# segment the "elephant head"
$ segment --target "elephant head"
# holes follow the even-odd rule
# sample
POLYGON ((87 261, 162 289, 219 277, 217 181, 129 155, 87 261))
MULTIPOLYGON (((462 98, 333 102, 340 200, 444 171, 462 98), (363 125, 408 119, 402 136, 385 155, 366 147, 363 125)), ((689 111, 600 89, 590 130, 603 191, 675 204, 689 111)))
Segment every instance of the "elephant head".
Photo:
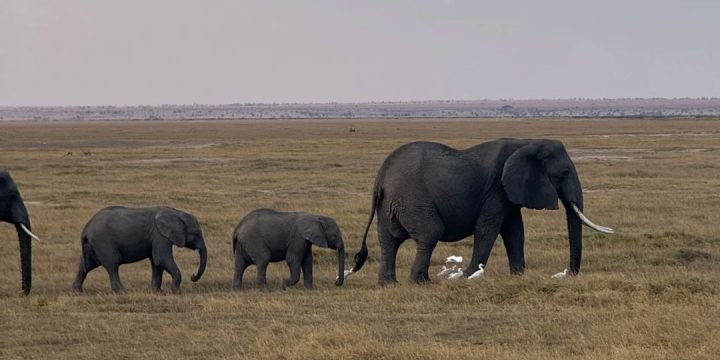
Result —
POLYGON ((570 274, 577 274, 580 269, 582 254, 582 223, 598 231, 606 233, 613 233, 612 229, 594 224, 583 215, 583 194, 581 184, 575 167, 573 163, 561 142, 552 140, 533 140, 520 147, 508 157, 504 165, 501 180, 508 199, 514 204, 533 209, 558 209, 558 198, 562 201, 566 213, 570 253, 570 262, 568 270, 570 274))
POLYGON ((32 282, 31 265, 31 238, 38 239, 31 231, 31 225, 29 215, 25 205, 17 187, 9 173, 6 171, 0 171, 0 221, 8 222, 15 225, 19 240, 21 260, 22 282, 22 287, 23 293, 27 295, 30 291, 32 282))
POLYGON ((299 232, 303 238, 317 246, 325 248, 329 248, 337 251, 338 267, 338 276, 336 282, 336 286, 342 286, 344 282, 345 255, 344 244, 341 232, 338 226, 334 220, 328 217, 322 216, 318 216, 307 214, 300 218, 298 226, 299 232))
POLYGON ((199 252, 200 261, 197 273, 192 275, 191 279, 194 283, 201 278, 205 270, 207 263, 207 250, 200 225, 195 217, 184 212, 168 208, 158 212, 155 217, 155 226, 158 232, 162 236, 154 238, 153 241, 167 241, 179 247, 185 247, 199 252))

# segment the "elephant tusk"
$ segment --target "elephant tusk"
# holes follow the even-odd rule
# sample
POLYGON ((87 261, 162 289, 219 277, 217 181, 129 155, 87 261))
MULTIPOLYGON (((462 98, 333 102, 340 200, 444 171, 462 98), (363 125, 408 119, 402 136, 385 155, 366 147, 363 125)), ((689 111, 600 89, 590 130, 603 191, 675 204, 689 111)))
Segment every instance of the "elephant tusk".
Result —
POLYGON ((575 203, 571 203, 571 207, 585 225, 599 232, 607 234, 614 234, 614 230, 611 228, 595 224, 586 217, 579 209, 575 203))
POLYGON ((40 241, 40 239, 29 230, 24 224, 21 223, 19 224, 23 231, 25 232, 34 239, 38 241, 40 241))

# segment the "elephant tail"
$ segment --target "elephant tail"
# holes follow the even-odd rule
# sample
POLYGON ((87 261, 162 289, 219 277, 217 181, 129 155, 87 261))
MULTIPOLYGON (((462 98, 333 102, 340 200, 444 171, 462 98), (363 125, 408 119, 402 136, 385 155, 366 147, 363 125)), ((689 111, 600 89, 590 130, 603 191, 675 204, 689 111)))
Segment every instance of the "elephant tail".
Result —
POLYGON ((362 268, 368 257, 367 237, 370 227, 375 215, 377 208, 382 196, 382 188, 376 184, 373 194, 372 203, 368 223, 367 223, 363 237, 361 248, 360 250, 354 257, 355 264, 350 272, 355 272, 360 270, 362 268))
POLYGON ((235 254, 237 245, 237 238, 235 230, 233 233, 232 242, 232 248, 233 254, 235 254))

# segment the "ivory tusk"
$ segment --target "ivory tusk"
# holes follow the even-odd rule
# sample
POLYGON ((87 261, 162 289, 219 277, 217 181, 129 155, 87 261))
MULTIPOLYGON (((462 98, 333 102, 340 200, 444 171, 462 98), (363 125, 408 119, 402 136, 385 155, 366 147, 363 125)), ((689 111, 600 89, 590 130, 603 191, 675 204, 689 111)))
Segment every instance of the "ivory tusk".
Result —
POLYGON ((579 209, 575 203, 571 203, 571 207, 585 225, 599 232, 609 234, 614 234, 614 230, 611 228, 595 224, 586 217, 579 209))
POLYGON ((23 231, 25 232, 34 239, 38 241, 40 241, 40 239, 29 230, 24 224, 21 223, 19 224, 23 231))

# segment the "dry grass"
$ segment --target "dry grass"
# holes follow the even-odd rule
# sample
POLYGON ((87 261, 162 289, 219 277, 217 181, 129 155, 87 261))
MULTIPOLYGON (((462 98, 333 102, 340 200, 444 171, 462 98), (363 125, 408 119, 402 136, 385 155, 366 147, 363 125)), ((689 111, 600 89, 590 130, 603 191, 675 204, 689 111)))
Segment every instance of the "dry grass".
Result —
MULTIPOLYGON (((20 297, 19 250, 12 226, 0 225, 0 301, 0 358, 96 359, 101 358, 413 358, 446 359, 463 357, 500 359, 609 358, 716 358, 720 351, 720 150, 720 121, 706 120, 529 120, 261 121, 29 123, 0 123, 0 166, 8 168, 21 188, 42 243, 34 245, 34 285, 31 297, 20 297), (525 211, 528 273, 521 277, 510 277, 501 241, 496 244, 485 279, 415 287, 404 282, 389 288, 376 288, 378 246, 374 234, 370 243, 371 258, 365 270, 351 277, 343 288, 334 288, 335 255, 329 250, 315 250, 315 290, 279 290, 279 280, 288 271, 283 263, 270 265, 268 293, 253 289, 255 268, 246 273, 249 290, 231 294, 232 261, 230 235, 239 218, 256 207, 318 212, 335 218, 343 229, 350 257, 358 249, 370 202, 370 190, 376 171, 387 153, 402 143, 422 139, 440 141, 460 148, 499 137, 548 137, 563 140, 575 159, 586 191, 586 213, 593 219, 618 231, 613 237, 586 232, 583 276, 555 282, 549 276, 565 268, 568 252, 563 212, 525 211), (149 292, 150 266, 145 262, 120 267, 127 294, 111 295, 106 273, 100 268, 89 275, 84 296, 71 295, 69 289, 76 270, 81 228, 95 211, 109 204, 174 206, 194 213, 203 225, 210 252, 208 271, 199 283, 184 282, 184 294, 162 296, 149 292)), ((471 254, 471 240, 437 246, 432 270, 436 272, 445 256, 471 254)), ((410 240, 400 250, 398 272, 405 281, 415 250, 410 240)), ((176 255, 187 279, 198 263, 195 253, 177 249, 176 255)))

